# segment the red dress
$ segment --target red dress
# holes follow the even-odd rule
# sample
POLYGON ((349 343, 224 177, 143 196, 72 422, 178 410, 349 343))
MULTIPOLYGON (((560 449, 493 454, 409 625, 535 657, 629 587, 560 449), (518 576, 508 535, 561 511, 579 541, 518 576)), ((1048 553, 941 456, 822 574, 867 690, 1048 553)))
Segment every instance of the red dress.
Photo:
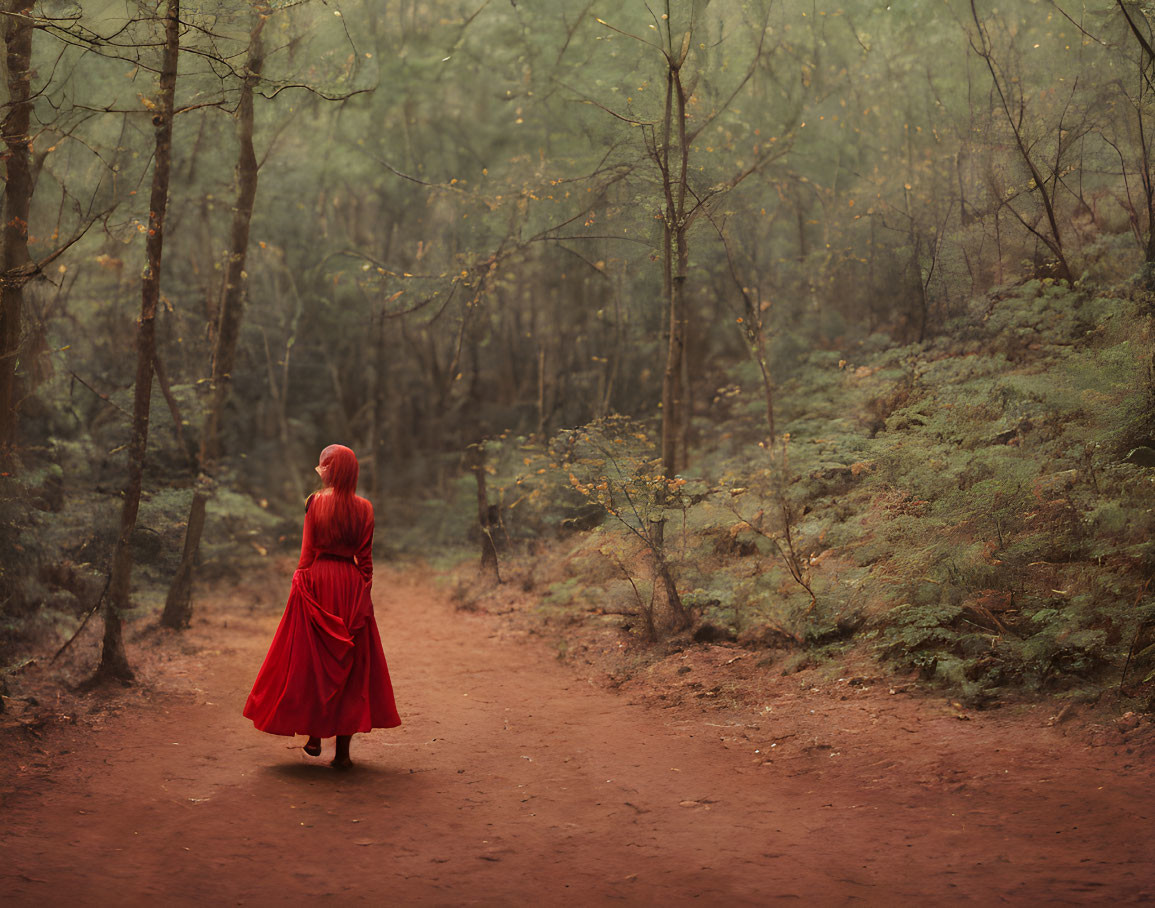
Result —
POLYGON ((357 546, 318 546, 313 516, 306 505, 301 558, 293 576, 287 606, 243 711, 259 730, 278 735, 304 734, 324 738, 401 725, 371 600, 373 517, 372 503, 359 496, 355 499, 364 521, 357 546))

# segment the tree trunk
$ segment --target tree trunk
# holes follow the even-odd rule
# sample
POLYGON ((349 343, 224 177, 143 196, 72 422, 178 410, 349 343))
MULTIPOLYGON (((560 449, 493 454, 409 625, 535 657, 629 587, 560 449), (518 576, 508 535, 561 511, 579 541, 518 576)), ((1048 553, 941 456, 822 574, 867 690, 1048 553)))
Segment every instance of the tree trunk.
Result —
MULTIPOLYGON (((1147 233, 1144 254, 1146 290, 1155 290, 1155 176, 1153 172, 1155 168, 1147 138, 1146 125, 1143 115, 1142 86, 1140 92, 1140 103, 1137 107, 1137 127, 1140 149, 1140 173, 1144 194, 1147 218, 1146 227, 1147 233)), ((1155 62, 1149 58, 1148 63, 1155 62)))
MULTIPOLYGON (((776 437, 774 400, 775 390, 769 358, 762 304, 761 292, 756 289, 754 297, 740 276, 727 237, 719 230, 732 280, 744 303, 744 320, 739 320, 745 342, 752 358, 759 370, 763 387, 767 428, 766 446, 768 450, 772 450, 776 437)), ((754 273, 758 273, 758 262, 754 261, 754 273)))
POLYGON ((976 51, 984 61, 987 67, 1021 159, 1031 175, 1034 186, 1038 192, 1049 228, 1049 235, 1031 226, 1012 206, 1007 205, 1025 227, 1046 245, 1056 260, 1056 278, 1071 286, 1073 277, 1063 246, 1063 241, 1054 205, 1054 198, 1057 194, 1060 177, 1060 169, 1058 161, 1051 170, 1054 185, 1048 190, 1047 182, 1038 168, 1032 153, 1034 146, 1023 134, 1022 125, 1025 115, 1026 102, 1020 90, 1016 112, 1011 109, 1011 90, 1015 80, 1000 74, 993 57, 988 34, 975 5, 975 0, 971 0, 972 16, 979 33, 980 47, 976 47, 976 51))
POLYGON ((661 451, 664 474, 670 479, 677 474, 679 461, 679 441, 681 437, 681 421, 684 417, 683 411, 682 360, 685 345, 684 324, 681 313, 683 279, 675 278, 672 292, 668 301, 668 339, 662 389, 662 422, 661 451))
POLYGON ((263 68, 264 52, 261 34, 268 14, 258 8, 254 10, 255 21, 250 37, 248 56, 237 113, 238 159, 236 167, 237 197, 233 212, 227 262, 221 295, 211 375, 210 403, 201 435, 200 472, 190 509, 181 561, 170 585, 161 621, 163 626, 179 629, 189 626, 192 612, 191 597, 207 503, 214 487, 213 476, 220 453, 220 424, 227 399, 244 310, 246 281, 245 271, 251 220, 258 184, 258 165, 253 144, 254 119, 253 96, 263 68))
MULTIPOLYGON (((1148 222, 1147 227, 1147 236, 1144 261, 1148 266, 1155 265, 1155 187, 1146 189, 1148 222)), ((1151 178, 1147 177, 1149 183, 1151 178)))
MULTIPOLYGON (((379 500, 384 488, 384 480, 388 472, 386 468, 389 403, 388 384, 387 329, 388 320, 383 307, 379 320, 379 325, 374 326, 371 319, 371 328, 375 341, 373 348, 373 402, 370 415, 370 447, 372 458, 372 472, 371 491, 374 499, 379 500)), ((394 457, 396 452, 389 452, 389 457, 394 457)))
POLYGON ((687 203, 689 151, 686 129, 686 97, 680 70, 689 46, 690 33, 686 32, 680 52, 668 38, 667 59, 667 85, 663 126, 663 142, 658 155, 658 165, 662 173, 666 207, 663 253, 668 326, 666 361, 663 375, 661 452, 664 474, 672 479, 687 456, 679 443, 683 438, 683 423, 686 419, 683 374, 686 323, 685 290, 689 261, 687 203), (676 174, 671 163, 671 143, 677 134, 676 174))
POLYGON ((675 279, 678 298, 677 304, 681 323, 681 347, 679 365, 678 435, 675 468, 677 472, 685 469, 688 463, 693 412, 693 391, 691 377, 691 360, 693 335, 690 330, 690 313, 686 293, 686 284, 688 268, 688 244, 684 228, 678 238, 678 274, 675 279))
POLYGON ((468 446, 468 459, 469 467, 474 474, 477 486, 478 508, 478 520, 481 533, 481 557, 480 566, 481 572, 499 583, 501 583, 496 546, 493 536, 495 524, 488 501, 485 460, 484 441, 468 446))
MULTIPOLYGON (((665 22, 667 75, 662 144, 655 157, 662 177, 665 200, 665 220, 663 240, 663 286, 667 308, 667 352, 662 384, 661 457, 664 477, 673 478, 687 458, 685 392, 687 381, 684 359, 686 355, 686 315, 685 292, 689 259, 688 236, 689 220, 686 208, 688 191, 689 147, 686 129, 686 96, 680 72, 690 46, 691 32, 684 33, 680 49, 675 47, 670 29, 669 6, 667 2, 665 22), (671 155, 675 134, 677 143, 675 163, 671 155)), ((680 599, 665 553, 665 516, 649 527, 648 534, 656 573, 664 588, 674 630, 681 630, 689 624, 689 617, 680 599)))
POLYGON ((128 606, 132 564, 131 538, 136 525, 148 436, 150 403, 155 352, 155 317, 160 291, 165 219, 171 168, 172 130, 179 44, 179 0, 167 0, 165 15, 165 37, 157 107, 153 120, 155 128, 155 160, 150 199, 149 227, 146 243, 147 264, 142 281, 141 311, 137 337, 137 368, 135 384, 132 432, 128 455, 128 477, 124 493, 120 532, 114 552, 108 593, 104 610, 105 629, 101 659, 94 680, 116 679, 126 681, 133 679, 123 643, 121 614, 128 606))
POLYGON ((6 162, 4 197, 3 256, 0 280, 0 458, 5 458, 17 440, 18 371, 24 284, 28 278, 26 268, 30 260, 28 249, 28 221, 33 190, 29 135, 32 107, 30 99, 30 73, 33 26, 29 16, 33 6, 32 0, 9 0, 3 7, 10 14, 4 17, 8 98, 8 111, 2 125, 6 162))
POLYGON ((671 630, 676 633, 686 629, 692 622, 692 617, 681 600, 670 566, 663 551, 658 553, 655 567, 662 585, 670 612, 671 630))
POLYGON ((546 431, 547 418, 546 411, 546 351, 544 339, 539 339, 538 344, 537 369, 537 436, 544 444, 547 438, 546 431))

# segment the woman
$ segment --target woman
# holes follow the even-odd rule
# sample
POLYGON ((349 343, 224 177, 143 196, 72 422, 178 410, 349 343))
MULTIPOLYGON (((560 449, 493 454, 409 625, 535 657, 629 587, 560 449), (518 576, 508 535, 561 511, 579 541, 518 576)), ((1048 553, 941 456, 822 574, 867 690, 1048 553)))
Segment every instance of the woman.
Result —
POLYGON ((322 738, 336 736, 335 768, 350 768, 349 746, 352 734, 401 725, 371 601, 373 512, 371 502, 355 494, 359 468, 353 450, 341 445, 331 445, 322 450, 317 470, 324 487, 307 500, 300 560, 293 577, 286 609, 242 713, 260 730, 277 735, 307 734, 309 738, 303 749, 309 756, 320 756, 322 738))

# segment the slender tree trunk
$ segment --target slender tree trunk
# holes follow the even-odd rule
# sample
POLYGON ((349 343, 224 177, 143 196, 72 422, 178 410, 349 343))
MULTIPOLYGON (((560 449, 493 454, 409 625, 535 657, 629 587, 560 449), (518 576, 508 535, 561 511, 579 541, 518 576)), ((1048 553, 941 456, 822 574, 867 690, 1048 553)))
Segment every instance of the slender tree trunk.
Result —
POLYGON ((481 532, 481 552, 480 571, 497 582, 501 582, 497 552, 493 534, 495 529, 494 522, 491 518, 490 507, 488 501, 484 441, 469 446, 467 450, 468 465, 475 477, 477 488, 478 510, 478 521, 481 532))
POLYGON ((692 622, 692 617, 681 600, 672 571, 663 551, 657 555, 655 569, 661 582, 667 601, 670 612, 671 629, 676 633, 689 627, 692 622))
POLYGON ((607 375, 604 391, 597 416, 602 418, 614 410, 613 403, 617 385, 625 356, 625 321, 622 306, 622 285, 625 271, 619 270, 617 274, 616 285, 613 292, 615 313, 614 324, 613 350, 606 364, 607 375))
MULTIPOLYGON (((393 426, 391 419, 390 374, 391 357, 388 306, 387 300, 381 303, 379 322, 376 326, 370 320, 372 355, 372 401, 369 434, 372 463, 370 492, 373 500, 378 500, 385 490, 387 478, 395 473, 389 467, 399 461, 397 449, 389 444, 393 426)), ((391 220, 381 245, 380 256, 382 261, 390 260, 397 223, 391 220)))
MULTIPOLYGON (((1137 122, 1141 156, 1141 174, 1148 217, 1145 249, 1146 279, 1147 289, 1155 289, 1155 179, 1152 172, 1152 163, 1143 114, 1149 83, 1149 72, 1155 64, 1155 47, 1151 44, 1150 21, 1145 22, 1149 26, 1145 33, 1122 0, 1116 0, 1116 4, 1142 51, 1142 61, 1140 65, 1139 100, 1136 106, 1137 122)), ((1145 17, 1149 15, 1137 10, 1145 17)))
MULTIPOLYGON (((676 414, 673 429, 676 434, 672 456, 673 475, 683 469, 688 461, 690 423, 692 418, 689 364, 689 343, 688 308, 686 298, 686 287, 689 257, 686 227, 682 224, 676 232, 676 270, 673 283, 674 295, 672 312, 677 324, 678 347, 676 364, 678 372, 675 392, 676 396, 673 402, 676 414)), ((684 206, 680 217, 684 222, 685 214, 684 206)))
POLYGON ((768 434, 766 443, 771 446, 775 443, 776 435, 774 399, 774 386, 768 357, 764 326, 760 317, 756 326, 756 342, 755 346, 757 363, 759 367, 763 386, 768 434))
POLYGON ((537 435, 543 442, 547 439, 546 432, 547 419, 546 406, 546 349, 544 339, 539 339, 538 344, 537 369, 537 435))
MULTIPOLYGON (((762 379, 767 426, 767 449, 772 450, 776 438, 775 415, 775 390, 769 357, 762 303, 761 292, 756 289, 754 297, 739 275, 728 239, 723 232, 719 230, 732 280, 744 303, 744 321, 740 319, 743 336, 751 356, 758 368, 762 379)), ((754 273, 758 274, 758 262, 754 261, 754 273)))
MULTIPOLYGON (((292 485, 293 495, 302 502, 306 499, 306 486, 299 469, 293 435, 288 418, 288 396, 290 385, 292 351, 296 343, 298 331, 304 308, 303 300, 297 289, 291 273, 288 273, 294 304, 280 361, 279 389, 276 393, 277 405, 276 415, 278 431, 286 472, 292 485)), ((270 361, 271 387, 277 387, 278 383, 270 361)))
POLYGON ((159 352, 154 351, 154 373, 173 420, 175 438, 179 448, 191 466, 193 462, 194 454, 186 440, 183 429, 184 423, 178 403, 172 392, 166 369, 160 357, 159 352))
POLYGON ((370 448, 372 456, 372 480, 371 491, 376 500, 382 493, 387 472, 386 467, 389 400, 388 391, 388 359, 386 354, 387 329, 388 320, 382 308, 379 325, 371 326, 375 340, 373 347, 373 400, 370 423, 370 448))
POLYGON ((3 5, 7 15, 3 24, 7 68, 8 110, 2 125, 6 162, 4 197, 3 253, 0 280, 0 458, 6 458, 17 439, 18 373, 24 284, 28 278, 26 270, 30 260, 28 249, 28 221, 33 190, 29 134, 31 118, 30 77, 33 26, 29 16, 33 6, 32 0, 9 0, 3 5))
POLYGON ((661 450, 663 470, 667 477, 674 477, 686 455, 678 443, 683 438, 682 421, 686 420, 682 361, 685 354, 686 311, 685 290, 689 261, 687 203, 689 155, 685 118, 686 97, 680 70, 688 52, 690 35, 687 31, 680 50, 675 50, 670 39, 667 48, 667 85, 663 124, 663 139, 658 161, 662 175, 666 203, 665 232, 663 248, 668 325, 667 350, 662 389, 662 427, 661 450), (677 137, 676 174, 671 161, 671 145, 675 132, 677 137))
POLYGON ((188 627, 192 614, 192 589, 207 505, 214 488, 213 474, 220 456, 220 426, 227 399, 244 310, 246 282, 245 270, 251 222, 258 184, 258 165, 253 144, 254 118, 254 88, 260 80, 264 59, 262 32, 268 13, 259 6, 254 12, 255 22, 251 33, 245 73, 237 112, 238 160, 236 167, 237 197, 233 212, 227 263, 221 295, 211 376, 211 397, 201 436, 200 472, 191 503, 181 561, 170 585, 161 621, 164 626, 176 629, 188 627))
MULTIPOLYGON (((1014 85, 1013 81, 1000 73, 993 56, 988 33, 975 5, 975 0, 971 0, 972 16, 977 28, 980 45, 974 48, 986 64, 1006 119, 1011 130, 1019 155, 1029 172, 1043 206, 1049 229, 1049 235, 1032 227, 1019 215, 1019 219, 1055 256, 1057 265, 1056 278, 1068 284, 1073 283, 1073 276, 1063 248, 1063 242, 1054 205, 1054 197, 1057 192, 1059 165, 1057 160, 1052 172, 1055 180, 1053 188, 1049 190, 1032 154, 1032 147, 1023 134, 1026 101, 1019 88, 1017 111, 1013 111, 1011 105, 1011 95, 1014 85)), ((1018 213, 1011 207, 1012 213, 1018 213)))
POLYGON ((151 189, 149 223, 146 245, 147 263, 142 282, 142 298, 137 340, 137 368, 135 384, 132 432, 128 455, 128 478, 125 488, 120 530, 114 553, 108 593, 104 610, 105 629, 101 661, 93 680, 117 679, 127 681, 133 678, 123 643, 121 614, 128 606, 132 564, 131 537, 136 525, 148 437, 149 415, 155 352, 155 316, 159 298, 165 224, 171 168, 172 130, 179 44, 179 0, 167 0, 165 14, 165 37, 157 107, 153 119, 155 130, 155 162, 151 189))
MULTIPOLYGON (((1146 282, 1148 290, 1155 289, 1155 176, 1151 152, 1146 131, 1146 123, 1143 115, 1145 88, 1145 82, 1141 80, 1139 91, 1140 99, 1136 106, 1137 124, 1137 131, 1139 139, 1141 180, 1143 188, 1147 218, 1146 227, 1147 231, 1144 260, 1147 268, 1146 282)), ((1147 58, 1146 67, 1155 63, 1155 59, 1147 58)))
MULTIPOLYGON (((686 456, 684 422, 689 417, 685 411, 685 372, 686 320, 685 289, 689 261, 687 203, 689 148, 686 130, 686 97, 681 78, 681 68, 687 56, 691 38, 690 30, 684 34, 680 48, 675 48, 670 27, 670 5, 667 1, 665 23, 667 75, 662 142, 655 157, 662 177, 665 200, 665 217, 663 251, 663 286, 667 307, 667 348, 662 388, 661 455, 664 476, 673 479, 686 456), (676 135, 676 158, 671 154, 676 135)), ((675 631, 689 625, 689 616, 682 603, 665 553, 665 517, 654 523, 649 532, 655 572, 662 583, 675 631)))

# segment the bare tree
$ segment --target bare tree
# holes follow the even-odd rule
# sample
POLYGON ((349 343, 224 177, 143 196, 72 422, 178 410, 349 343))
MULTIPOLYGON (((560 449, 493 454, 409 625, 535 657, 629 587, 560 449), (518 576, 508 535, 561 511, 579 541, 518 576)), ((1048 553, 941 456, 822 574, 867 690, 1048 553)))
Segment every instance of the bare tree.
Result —
POLYGON ((33 0, 7 0, 2 11, 6 60, 8 103, 2 126, 6 163, 5 182, 3 198, 2 259, 0 278, 0 454, 6 453, 16 441, 17 427, 18 372, 24 285, 29 275, 28 224, 34 185, 30 155, 31 93, 31 59, 34 25, 31 16, 33 0))
POLYGON ((1056 199, 1061 181, 1061 159, 1064 143, 1064 132, 1061 126, 1058 130, 1058 147, 1055 160, 1046 177, 1042 173, 1033 143, 1026 134, 1027 103, 1021 80, 1012 77, 996 58, 988 28, 977 10, 976 0, 971 0, 972 17, 978 34, 971 37, 971 47, 984 62, 990 74, 1000 107, 1010 128, 1018 154, 1030 175, 1027 193, 1037 195, 1045 213, 1046 229, 1040 229, 1020 212, 1008 199, 1007 207, 1026 229, 1047 247, 1056 260, 1055 277, 1067 283, 1074 280, 1063 246, 1063 240, 1056 211, 1056 199))
POLYGON ((238 145, 236 201, 233 210, 227 261, 218 311, 211 376, 210 399, 201 434, 199 457, 199 473, 189 512, 181 561, 169 587, 161 623, 170 628, 186 628, 191 618, 191 600, 194 572, 205 522, 207 502, 214 488, 214 473, 220 454, 220 424, 228 394, 244 310, 246 282, 245 271, 251 220, 257 192, 259 169, 253 143, 254 121, 254 90, 260 80, 265 56, 262 33, 269 14, 268 7, 262 4, 254 9, 254 19, 236 116, 238 145))
POLYGON ((466 452, 466 463, 468 468, 474 475, 477 489, 478 511, 478 522, 481 535, 481 550, 480 573, 488 579, 501 583, 501 578, 497 550, 494 534, 500 527, 500 515, 494 507, 489 504, 486 479, 487 472, 485 442, 481 441, 468 446, 466 452))
POLYGON ((661 453, 664 473, 672 478, 686 461, 689 420, 689 378, 686 355, 689 334, 686 288, 690 261, 690 230, 708 207, 771 161, 785 154, 791 142, 768 143, 756 153, 753 162, 712 186, 695 186, 691 179, 691 152, 696 139, 724 113, 747 85, 763 63, 768 20, 758 23, 753 52, 747 68, 729 93, 720 99, 713 110, 691 123, 687 106, 702 77, 702 71, 687 73, 687 64, 696 42, 702 44, 704 3, 693 2, 681 32, 675 29, 672 1, 665 0, 663 15, 655 21, 661 44, 625 32, 599 20, 602 24, 661 54, 665 92, 661 115, 656 122, 642 121, 611 111, 615 117, 643 130, 647 153, 659 172, 662 197, 662 230, 661 251, 666 332, 666 348, 661 397, 662 419, 661 453))
POLYGON ((128 476, 125 488, 119 536, 116 543, 104 613, 105 627, 101 659, 94 680, 131 680, 133 676, 124 647, 121 614, 128 606, 132 564, 131 538, 136 525, 148 437, 150 403, 155 356, 155 320, 159 296, 172 155, 172 131, 180 36, 180 0, 166 0, 164 16, 164 43, 158 95, 152 121, 155 131, 155 150, 146 245, 147 262, 142 281, 141 310, 137 332, 137 366, 135 383, 132 431, 128 454, 128 476))
POLYGON ((1137 147, 1132 153, 1138 156, 1137 168, 1143 194, 1143 213, 1146 217, 1145 226, 1136 214, 1127 180, 1128 155, 1118 143, 1108 140, 1119 156, 1122 167, 1128 208, 1132 215, 1134 229, 1143 245, 1149 290, 1155 288, 1155 159, 1151 145, 1152 138, 1147 118, 1155 91, 1155 36, 1153 32, 1151 15, 1142 4, 1134 4, 1130 7, 1122 0, 1115 1, 1129 33, 1139 47, 1138 68, 1138 87, 1133 95, 1123 87, 1123 92, 1134 113, 1137 147))

